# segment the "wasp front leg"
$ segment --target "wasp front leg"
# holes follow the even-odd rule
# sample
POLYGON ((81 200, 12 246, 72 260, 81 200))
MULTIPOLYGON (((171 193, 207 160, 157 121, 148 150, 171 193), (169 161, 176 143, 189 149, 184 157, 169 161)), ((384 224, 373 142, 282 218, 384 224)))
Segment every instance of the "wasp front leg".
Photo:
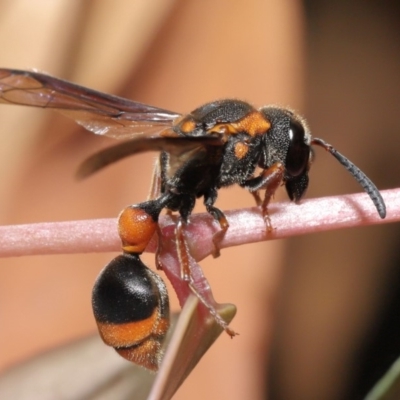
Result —
POLYGON ((106 344, 113 347, 124 358, 153 371, 158 371, 162 356, 162 344, 169 327, 169 300, 166 287, 161 277, 146 267, 140 259, 140 255, 145 249, 158 228, 158 216, 161 210, 159 203, 155 200, 128 207, 119 216, 119 230, 124 252, 109 263, 100 274, 95 283, 92 296, 92 302, 94 314, 101 337, 106 344))
POLYGON ((268 232, 271 232, 273 229, 270 218, 268 212, 268 206, 273 196, 278 188, 282 183, 284 178, 285 168, 283 164, 279 162, 277 162, 267 169, 263 170, 259 176, 250 179, 246 181, 242 186, 247 189, 252 193, 255 198, 257 203, 260 198, 257 192, 260 190, 265 190, 264 198, 261 204, 261 208, 263 217, 267 227, 268 232))
POLYGON ((229 224, 225 215, 221 210, 214 206, 214 204, 217 198, 217 190, 214 188, 209 190, 209 191, 204 197, 204 202, 207 212, 218 222, 221 229, 213 235, 212 242, 213 240, 214 249, 212 254, 214 258, 219 257, 220 253, 219 244, 222 240, 226 233, 229 227, 229 224))

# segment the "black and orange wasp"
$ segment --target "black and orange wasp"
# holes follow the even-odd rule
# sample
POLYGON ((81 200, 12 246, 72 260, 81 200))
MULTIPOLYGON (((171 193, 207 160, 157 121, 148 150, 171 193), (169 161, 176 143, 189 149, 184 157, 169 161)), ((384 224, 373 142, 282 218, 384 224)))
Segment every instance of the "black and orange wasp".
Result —
MULTIPOLYGON (((229 225, 224 213, 214 206, 220 188, 237 184, 252 193, 263 214, 268 230, 271 226, 268 214, 268 204, 278 187, 284 183, 289 198, 297 203, 304 195, 309 183, 308 173, 313 157, 311 145, 321 146, 337 159, 357 181, 371 198, 381 218, 385 218, 386 208, 378 189, 362 171, 329 144, 318 138, 312 138, 306 122, 291 110, 274 106, 256 108, 244 101, 227 99, 210 102, 185 115, 92 90, 42 73, 0 68, 0 102, 53 109, 71 118, 93 133, 127 140, 97 153, 84 162, 79 170, 80 176, 87 176, 111 163, 130 155, 148 151, 160 152, 152 187, 150 200, 128 207, 120 213, 119 226, 123 253, 110 262, 100 274, 94 286, 92 301, 94 313, 101 337, 124 357, 151 370, 158 370, 161 354, 160 348, 169 326, 169 300, 165 284, 159 276, 144 265, 140 257, 153 235, 157 232, 159 215, 164 208, 180 214, 177 230, 182 236, 182 226, 188 222, 197 198, 203 197, 205 208, 219 224, 223 235, 229 225), (259 190, 266 190, 263 200, 259 194, 259 190)), ((223 321, 218 320, 229 334, 235 334, 223 321)))

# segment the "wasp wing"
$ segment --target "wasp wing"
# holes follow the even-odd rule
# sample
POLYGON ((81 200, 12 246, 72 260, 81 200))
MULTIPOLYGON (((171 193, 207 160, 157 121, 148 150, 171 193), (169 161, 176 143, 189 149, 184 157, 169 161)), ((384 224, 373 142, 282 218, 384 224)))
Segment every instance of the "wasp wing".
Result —
POLYGON ((223 146, 223 141, 220 135, 210 135, 198 137, 188 137, 172 136, 171 132, 168 137, 138 137, 104 149, 94 154, 82 163, 77 172, 78 178, 84 178, 94 173, 110 164, 128 156, 144 152, 153 151, 165 151, 173 155, 175 160, 187 158, 188 153, 192 155, 208 146, 223 146))
POLYGON ((23 105, 53 109, 71 118, 88 130, 96 134, 110 136, 116 138, 131 138, 139 134, 155 134, 171 126, 174 119, 180 116, 180 114, 90 89, 67 81, 36 72, 8 69, 0 69, 0 103, 23 105))

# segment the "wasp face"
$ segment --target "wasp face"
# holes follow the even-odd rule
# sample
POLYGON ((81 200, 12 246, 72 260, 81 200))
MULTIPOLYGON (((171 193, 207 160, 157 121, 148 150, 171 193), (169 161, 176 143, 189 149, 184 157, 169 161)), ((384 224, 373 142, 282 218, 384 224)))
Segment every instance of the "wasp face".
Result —
POLYGON ((260 161, 259 166, 264 169, 268 168, 278 162, 283 164, 285 168, 284 176, 284 180, 287 192, 291 200, 295 201, 299 201, 305 193, 308 186, 308 172, 312 157, 312 153, 310 145, 311 141, 311 136, 307 125, 304 120, 295 114, 291 110, 275 107, 264 107, 260 109, 265 118, 271 122, 271 128, 264 137, 264 148, 263 155, 260 161))

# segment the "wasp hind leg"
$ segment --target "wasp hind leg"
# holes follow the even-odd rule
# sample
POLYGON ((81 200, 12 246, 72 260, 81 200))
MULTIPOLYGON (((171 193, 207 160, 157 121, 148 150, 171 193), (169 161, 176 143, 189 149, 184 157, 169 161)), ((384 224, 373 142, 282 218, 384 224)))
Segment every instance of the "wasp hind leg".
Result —
POLYGON ((153 200, 159 197, 163 190, 163 178, 162 171, 160 163, 160 159, 157 159, 154 165, 153 169, 151 182, 149 192, 147 199, 148 200, 153 200))
POLYGON ((187 282, 188 286, 192 292, 208 310, 211 315, 214 319, 225 331, 229 336, 234 337, 237 333, 230 328, 228 323, 223 319, 212 304, 201 294, 196 286, 191 272, 189 251, 186 240, 184 234, 184 229, 185 223, 181 218, 176 225, 176 246, 180 264, 181 270, 181 277, 183 281, 187 282))

